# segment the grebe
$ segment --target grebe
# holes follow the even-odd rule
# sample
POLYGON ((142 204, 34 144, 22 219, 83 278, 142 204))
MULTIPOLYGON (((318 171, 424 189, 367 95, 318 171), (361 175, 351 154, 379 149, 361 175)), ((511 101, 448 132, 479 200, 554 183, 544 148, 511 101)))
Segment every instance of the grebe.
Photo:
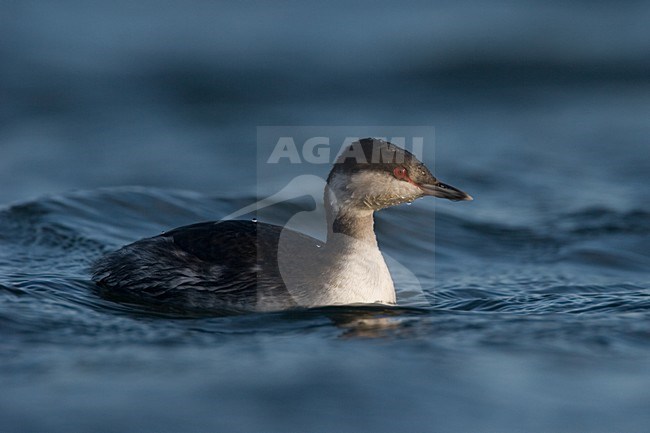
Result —
POLYGON ((327 226, 327 239, 325 243, 304 234, 278 226, 255 221, 236 220, 199 223, 174 229, 157 236, 137 241, 103 257, 92 266, 92 278, 105 293, 122 297, 138 302, 172 305, 190 309, 232 309, 268 311, 292 308, 348 304, 375 303, 395 305, 396 297, 392 279, 376 240, 373 216, 375 211, 414 200, 423 196, 434 196, 456 201, 473 199, 468 194, 437 180, 422 162, 409 152, 383 140, 368 138, 353 143, 338 157, 327 179, 324 195, 327 226))

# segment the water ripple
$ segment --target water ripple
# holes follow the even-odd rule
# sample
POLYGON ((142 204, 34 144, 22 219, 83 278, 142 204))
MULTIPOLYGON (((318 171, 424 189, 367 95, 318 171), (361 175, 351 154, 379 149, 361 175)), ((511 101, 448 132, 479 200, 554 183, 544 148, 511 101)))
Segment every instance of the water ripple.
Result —
MULTIPOLYGON (((121 188, 69 194, 13 206, 0 211, 0 300, 0 324, 7 342, 21 340, 92 345, 145 342, 152 344, 211 344, 230 335, 314 333, 335 338, 410 338, 431 331, 444 345, 446 335, 461 335, 468 341, 496 344, 507 330, 524 319, 531 330, 518 345, 527 346, 540 339, 551 322, 558 327, 551 343, 562 348, 575 339, 561 327, 612 319, 610 340, 620 338, 625 332, 616 329, 616 317, 623 329, 629 329, 631 314, 647 317, 650 311, 650 290, 643 276, 633 274, 646 264, 647 253, 624 251, 620 246, 630 236, 648 236, 648 214, 642 211, 618 212, 594 208, 552 219, 542 226, 514 227, 490 221, 474 221, 438 211, 434 230, 422 230, 413 222, 426 220, 428 210, 414 206, 380 215, 377 225, 380 242, 387 253, 409 267, 419 277, 427 303, 408 305, 413 296, 404 298, 404 308, 340 308, 244 315, 229 311, 201 314, 124 304, 99 297, 88 277, 88 266, 97 256, 126 242, 185 223, 217 218, 252 202, 253 198, 217 199, 190 193, 142 188, 121 188), (626 281, 606 273, 606 269, 629 272, 626 281), (587 243, 599 254, 585 255, 587 243), (609 247, 614 236, 619 249, 609 247), (633 267, 631 254, 638 260, 633 267)), ((310 210, 314 204, 300 201, 265 211, 265 216, 282 222, 298 210, 310 210)), ((625 338, 624 347, 647 341, 647 330, 642 326, 625 338)))

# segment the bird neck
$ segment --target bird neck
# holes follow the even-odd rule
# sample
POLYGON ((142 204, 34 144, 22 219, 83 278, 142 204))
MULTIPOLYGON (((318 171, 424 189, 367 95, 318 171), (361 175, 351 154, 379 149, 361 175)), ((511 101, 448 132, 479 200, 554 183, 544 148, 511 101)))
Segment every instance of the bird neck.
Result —
POLYGON ((323 290, 319 292, 320 299, 310 305, 321 305, 362 303, 374 303, 395 304, 396 296, 392 278, 383 256, 379 249, 374 231, 373 210, 360 208, 343 192, 338 199, 328 185, 325 189, 325 207, 328 230, 327 241, 320 255, 317 272, 324 284, 323 290))
POLYGON ((360 209, 351 204, 350 200, 338 200, 335 193, 326 186, 324 200, 328 233, 327 238, 328 242, 344 238, 348 238, 368 243, 372 246, 377 247, 377 242, 374 230, 374 211, 370 209, 360 209))

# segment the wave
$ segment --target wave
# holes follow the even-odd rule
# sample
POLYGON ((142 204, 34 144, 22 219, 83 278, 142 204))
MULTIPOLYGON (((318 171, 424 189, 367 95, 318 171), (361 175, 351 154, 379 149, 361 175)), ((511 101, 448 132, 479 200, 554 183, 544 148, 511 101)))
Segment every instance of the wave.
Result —
MULTIPOLYGON (((439 210, 434 216, 425 208, 412 206, 381 213, 377 220, 378 237, 383 250, 391 257, 409 268, 419 279, 424 290, 416 302, 406 288, 397 288, 405 307, 424 307, 424 311, 437 311, 524 314, 569 313, 573 314, 646 313, 650 307, 650 290, 645 282, 650 262, 646 248, 650 230, 650 213, 639 209, 624 211, 602 208, 588 209, 556 216, 541 224, 517 227, 493 221, 474 219, 439 210)), ((9 302, 3 313, 5 322, 39 319, 44 305, 61 314, 90 312, 105 314, 168 314, 112 302, 98 297, 89 281, 88 266, 97 257, 127 242, 184 224, 218 218, 255 201, 254 197, 234 198, 217 198, 189 192, 133 187, 76 192, 15 205, 0 210, 0 296, 9 302), (23 319, 14 318, 16 310, 23 319), (12 312, 13 304, 21 307, 12 312)), ((276 222, 285 221, 297 212, 314 208, 310 200, 298 199, 271 209, 264 214, 276 222)))

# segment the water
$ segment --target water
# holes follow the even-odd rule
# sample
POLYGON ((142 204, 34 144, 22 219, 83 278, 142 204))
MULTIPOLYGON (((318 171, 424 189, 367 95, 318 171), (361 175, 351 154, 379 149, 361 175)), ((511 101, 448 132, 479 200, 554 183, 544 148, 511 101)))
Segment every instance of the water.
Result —
MULTIPOLYGON (((625 5, 501 2, 422 3, 412 9, 388 4, 275 5, 156 2, 96 4, 65 1, 52 6, 27 2, 3 4, 0 25, 0 155, 0 426, 1 432, 400 431, 536 431, 645 432, 650 421, 650 223, 649 156, 650 68, 647 62, 649 7, 643 1, 625 5), (471 204, 421 200, 377 214, 379 244, 394 263, 399 308, 332 308, 246 315, 189 314, 118 303, 99 297, 89 279, 88 265, 101 255, 131 241, 181 225, 223 217, 288 184, 293 173, 280 171, 256 178, 256 125, 431 125, 436 127, 436 149, 425 149, 424 159, 439 178, 474 195, 471 204)), ((299 197, 258 214, 259 221, 284 222, 297 212, 314 208, 311 198, 299 197)), ((327 167, 313 167, 319 177, 327 167)))

